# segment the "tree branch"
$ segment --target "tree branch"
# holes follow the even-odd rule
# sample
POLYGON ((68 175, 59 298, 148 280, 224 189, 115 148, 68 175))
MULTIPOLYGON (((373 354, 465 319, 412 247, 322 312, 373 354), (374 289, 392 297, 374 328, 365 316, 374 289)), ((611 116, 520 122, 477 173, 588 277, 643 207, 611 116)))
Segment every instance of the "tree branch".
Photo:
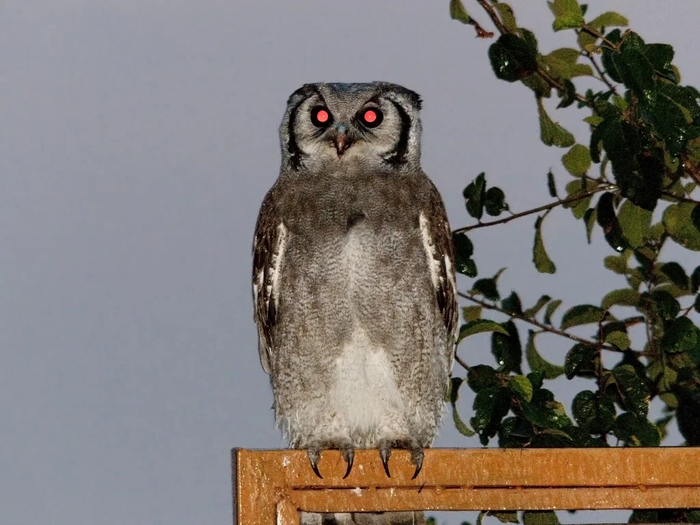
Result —
MULTIPOLYGON (((614 352, 621 353, 623 352, 616 347, 606 344, 601 344, 598 342, 585 339, 555 328, 540 322, 535 319, 526 317, 520 314, 507 311, 493 304, 488 303, 479 299, 468 293, 462 292, 458 292, 459 296, 478 304, 483 307, 507 315, 513 319, 517 319, 536 326, 542 330, 548 332, 567 338, 576 342, 614 352)), ((640 354, 644 353, 632 350, 627 350, 640 354)))
POLYGON ((500 18, 492 6, 485 0, 477 0, 481 7, 485 10, 500 33, 504 34, 509 32, 500 19, 500 18))
MULTIPOLYGON (((606 37, 589 26, 585 25, 580 29, 584 32, 601 40, 612 50, 618 51, 618 47, 613 43, 605 38, 606 37)), ((620 45, 624 39, 620 41, 620 45)))
POLYGON ((600 67, 592 53, 588 52, 587 51, 586 55, 596 71, 599 75, 599 79, 607 85, 610 90, 617 95, 617 91, 615 86, 612 83, 607 77, 604 72, 600 67))
POLYGON ((457 353, 457 348, 455 348, 454 360, 458 363, 467 371, 469 371, 470 367, 461 359, 457 353))
POLYGON ((454 230, 454 233, 464 233, 474 229, 506 223, 516 219, 543 211, 547 211, 559 206, 579 201, 596 193, 610 189, 609 185, 601 188, 597 188, 565 199, 560 199, 555 202, 544 205, 522 212, 514 214, 505 218, 488 222, 480 222, 474 225, 464 227, 454 230))

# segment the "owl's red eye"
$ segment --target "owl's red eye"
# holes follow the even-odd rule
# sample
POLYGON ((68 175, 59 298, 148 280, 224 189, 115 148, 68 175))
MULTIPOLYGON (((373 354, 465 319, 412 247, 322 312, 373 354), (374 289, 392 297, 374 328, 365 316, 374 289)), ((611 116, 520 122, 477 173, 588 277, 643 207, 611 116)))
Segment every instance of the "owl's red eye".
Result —
POLYGON ((361 114, 361 118, 362 122, 366 127, 371 128, 376 127, 380 125, 383 119, 383 114, 379 109, 375 108, 365 109, 361 114))
POLYGON ((311 120, 315 127, 324 127, 332 122, 332 118, 329 112, 326 108, 321 106, 317 106, 312 109, 311 114, 311 120))

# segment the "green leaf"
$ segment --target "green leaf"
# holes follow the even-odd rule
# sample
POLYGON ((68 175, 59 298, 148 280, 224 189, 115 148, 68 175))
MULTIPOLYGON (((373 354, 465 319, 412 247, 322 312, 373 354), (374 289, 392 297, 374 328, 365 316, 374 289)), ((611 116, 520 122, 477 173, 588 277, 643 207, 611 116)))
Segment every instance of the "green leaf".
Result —
POLYGON ((606 314, 605 310, 594 305, 586 304, 574 306, 565 312, 562 318, 561 329, 564 330, 576 326, 588 324, 592 324, 600 322, 606 314))
POLYGON ((508 297, 502 300, 501 306, 505 311, 516 314, 522 314, 522 307, 521 302, 518 295, 514 291, 508 297))
POLYGON ((541 372, 546 379, 554 379, 564 373, 564 368, 560 366, 552 364, 541 356, 537 350, 535 343, 536 334, 533 330, 529 330, 528 337, 528 341, 526 349, 526 358, 530 369, 534 372, 541 372))
POLYGON ((583 217, 586 229, 587 240, 588 244, 591 244, 593 228, 597 221, 597 208, 588 208, 585 213, 583 217))
POLYGON ((637 248, 643 245, 651 224, 652 212, 636 205, 631 200, 625 200, 620 209, 617 217, 622 233, 625 238, 633 248, 637 248))
POLYGON ((604 340, 605 343, 611 344, 623 351, 629 349, 631 345, 631 342, 627 333, 620 331, 614 331, 607 335, 604 340))
POLYGON ((486 183, 484 171, 482 172, 464 189, 463 193, 466 203, 466 208, 470 216, 480 220, 483 214, 486 183))
POLYGON ((472 20, 465 8, 461 0, 450 0, 450 6, 449 4, 450 13, 450 17, 455 20, 459 21, 465 24, 470 24, 472 20))
POLYGON ((463 233, 453 233, 453 243, 455 251, 455 263, 456 271, 473 278, 477 275, 477 271, 475 263, 472 258, 473 252, 473 245, 467 235, 463 233))
POLYGON ((477 365, 470 367, 467 376, 467 383, 472 390, 477 393, 487 388, 499 386, 499 382, 497 372, 493 367, 486 365, 477 365))
POLYGON ((529 402, 531 401, 533 393, 533 386, 528 378, 522 375, 515 376, 510 376, 510 386, 513 391, 521 397, 524 401, 529 402))
POLYGON ((558 525, 559 521, 554 511, 525 511, 523 514, 523 525, 558 525))
POLYGON ((597 348, 591 345, 577 343, 568 352, 565 359, 565 372, 567 379, 571 379, 576 376, 583 377, 596 377, 598 372, 599 362, 599 357, 597 348))
POLYGON ((661 319, 666 320, 675 319, 680 310, 680 305, 676 299, 666 290, 657 290, 648 295, 642 295, 643 300, 649 298, 652 302, 655 310, 661 319))
POLYGON ((626 87, 630 89, 640 97, 646 100, 652 100, 656 92, 656 83, 654 79, 655 70, 652 64, 644 55, 642 51, 635 48, 630 45, 623 45, 621 54, 613 54, 613 61, 619 75, 626 87))
POLYGON ((563 79, 564 89, 557 89, 557 93, 560 98, 560 102, 557 106, 557 109, 561 108, 565 108, 570 106, 577 101, 576 95, 577 97, 576 89, 574 85, 571 81, 567 79, 563 79))
POLYGON ((673 47, 667 44, 647 44, 644 48, 644 54, 654 67, 656 71, 674 82, 678 82, 678 79, 672 67, 672 62, 674 55, 674 51, 673 47))
POLYGON ((491 340, 491 351, 499 365, 499 370, 506 373, 513 372, 518 374, 522 374, 521 366, 522 360, 522 347, 517 329, 513 321, 507 321, 501 325, 507 330, 508 335, 496 332, 492 333, 491 340))
POLYGON ((464 321, 468 323, 468 322, 476 320, 481 317, 482 310, 482 306, 467 306, 462 308, 462 313, 464 321))
POLYGON ((694 251, 700 251, 700 231, 692 223, 691 215, 695 206, 693 203, 682 202, 678 204, 673 204, 667 207, 663 214, 663 224, 667 232, 675 242, 688 249, 694 251))
POLYGON ((496 42, 489 47, 488 53, 491 65, 497 78, 510 82, 514 82, 522 79, 530 75, 537 70, 537 50, 524 40, 516 35, 511 33, 507 33, 500 36, 496 42))
POLYGON ((538 217, 535 224, 535 229, 536 229, 533 248, 533 261, 538 272, 552 274, 556 272, 556 267, 547 254, 544 244, 541 231, 542 218, 538 217))
POLYGON ((548 189, 550 196, 554 198, 558 198, 555 181, 554 178, 553 174, 551 170, 549 170, 547 174, 547 181, 548 189))
POLYGON ((582 27, 585 23, 582 10, 577 0, 555 0, 547 3, 555 17, 553 24, 554 31, 577 28, 582 27))
POLYGON ((578 50, 571 48, 561 48, 541 57, 541 61, 548 67, 551 73, 555 76, 565 80, 580 76, 592 76, 593 72, 590 66, 578 63, 578 59, 582 56, 578 50))
POLYGON ((559 402, 554 400, 554 397, 551 391, 545 389, 541 389, 534 392, 531 403, 522 403, 520 408, 524 417, 533 424, 542 428, 562 429, 572 424, 567 415, 564 406, 559 402))
POLYGON ((479 319, 463 324, 460 328, 459 335, 457 341, 457 343, 461 342, 465 338, 475 334, 486 332, 498 332, 508 336, 508 331, 495 321, 484 319, 479 319))
POLYGON ((601 308, 606 310, 615 305, 624 306, 638 306, 640 299, 640 293, 635 290, 628 288, 614 290, 605 295, 601 302, 601 308))
POLYGON ((659 446, 660 442, 660 434, 658 428, 644 416, 637 416, 636 414, 627 412, 620 415, 617 419, 613 431, 616 437, 623 441, 630 446, 643 446, 648 447, 659 446))
POLYGON ((574 398, 572 405, 572 411, 574 418, 580 427, 587 432, 597 434, 604 434, 611 430, 614 424, 616 417, 616 412, 614 404, 612 400, 609 396, 602 396, 589 390, 585 390, 578 393, 574 398))
POLYGON ((507 414, 510 409, 511 395, 509 389, 504 387, 491 387, 480 391, 475 397, 473 407, 474 416, 470 420, 472 426, 480 435, 481 441, 484 445, 488 443, 488 439, 496 434, 498 426, 502 418, 507 414))
POLYGON ((627 364, 616 367, 612 372, 618 387, 618 391, 621 397, 626 410, 642 418, 646 418, 649 409, 650 395, 648 390, 642 378, 639 377, 632 365, 627 364))
POLYGON ((540 126, 540 133, 541 139, 544 144, 549 146, 566 147, 572 146, 575 142, 573 135, 557 123, 551 120, 545 109, 542 99, 539 97, 537 101, 540 126))
POLYGON ((700 288, 700 266, 697 266, 691 275, 691 293, 697 293, 700 288))
POLYGON ((686 317, 679 317, 667 323, 661 343, 662 350, 666 353, 672 353, 687 352, 694 348, 698 343, 698 329, 690 319, 686 317))
POLYGON ((463 435, 470 437, 474 436, 475 432, 473 431, 464 423, 459 414, 456 405, 458 398, 458 391, 463 381, 461 378, 453 377, 451 378, 450 399, 452 410, 453 421, 457 430, 463 435))
POLYGON ((508 205, 505 202, 505 194, 499 187, 493 187, 486 190, 484 205, 487 213, 492 216, 498 216, 504 211, 508 209, 508 205))
MULTIPOLYGON (((487 515, 496 517, 501 523, 519 523, 517 512, 513 511, 488 511, 487 515)), ((502 4, 494 4, 494 7, 502 4)))
POLYGON ((627 18, 622 15, 611 11, 607 11, 609 12, 605 12, 594 19, 589 23, 587 25, 594 28, 598 28, 619 26, 620 27, 629 25, 627 18))
POLYGON ((590 148, 592 159, 597 163, 600 158, 600 145, 601 141, 613 168, 613 173, 623 196, 628 198, 637 205, 645 209, 652 211, 661 195, 664 167, 663 152, 657 148, 642 149, 643 137, 639 128, 622 119, 622 114, 614 107, 613 115, 606 117, 604 121, 594 129, 591 135, 590 148))
POLYGON ((604 267, 616 273, 622 275, 628 274, 630 270, 628 264, 629 254, 631 254, 631 250, 619 256, 606 256, 604 259, 604 267))
POLYGON ((545 312, 544 320, 545 324, 552 325, 551 317, 553 316, 555 312, 562 303, 562 300, 556 299, 547 305, 545 312))
POLYGON ((484 278, 476 281, 473 286, 472 292, 477 293, 483 295, 486 299, 494 301, 501 299, 497 289, 496 279, 490 278, 484 278))
POLYGON ((697 119, 698 107, 694 93, 689 92, 689 88, 678 86, 668 83, 662 83, 656 82, 657 92, 654 97, 642 100, 641 109, 641 117, 652 126, 655 132, 664 142, 669 154, 675 156, 681 152, 687 140, 698 136, 699 132, 697 126, 688 126, 692 123, 693 118, 697 119))
POLYGON ((689 279, 682 266, 676 262, 670 262, 662 265, 659 270, 670 279, 670 281, 684 291, 689 291, 689 279))
POLYGON ((623 234, 614 209, 614 203, 615 195, 611 192, 605 192, 600 198, 597 205, 597 221, 603 230, 605 238, 609 245, 618 252, 622 252, 628 247, 628 243, 623 234))
POLYGON ((539 312, 551 299, 551 297, 545 294, 540 297, 536 303, 536 304, 529 308, 523 312, 523 316, 527 318, 531 318, 536 316, 539 312))
POLYGON ((567 171, 571 174, 578 177, 587 173, 591 165, 591 159, 589 149, 581 144, 574 144, 569 151, 562 156, 562 162, 567 171))
POLYGON ((687 445, 692 446, 700 446, 700 393, 696 390, 695 392, 684 390, 679 399, 679 407, 677 413, 677 421, 679 430, 681 434, 686 440, 687 445))
POLYGON ((510 5, 499 1, 498 3, 493 5, 493 6, 499 13, 501 20, 508 31, 513 32, 518 29, 516 19, 513 10, 510 5))
POLYGON ((570 208, 575 218, 579 219, 583 218, 592 199, 592 194, 587 194, 598 187, 598 183, 595 182, 588 179, 573 180, 566 184, 565 189, 568 197, 577 199, 562 206, 565 208, 570 208))

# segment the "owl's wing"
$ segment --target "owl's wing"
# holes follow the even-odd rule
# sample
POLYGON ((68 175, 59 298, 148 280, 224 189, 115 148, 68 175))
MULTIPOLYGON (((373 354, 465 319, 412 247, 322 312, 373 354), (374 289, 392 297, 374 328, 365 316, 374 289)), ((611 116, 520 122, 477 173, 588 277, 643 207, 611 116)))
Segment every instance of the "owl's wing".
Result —
POLYGON ((454 355, 454 344, 458 320, 457 297, 454 251, 452 235, 443 202, 436 188, 432 185, 428 209, 421 213, 419 217, 419 224, 425 249, 428 256, 429 268, 438 306, 442 314, 450 343, 449 348, 449 363, 451 368, 454 355))
POLYGON ((278 286, 280 273, 287 237, 287 229, 276 211, 269 193, 262 205, 255 231, 253 247, 253 283, 254 317, 258 327, 260 360, 265 372, 269 374, 271 354, 273 348, 272 331, 276 321, 279 291, 278 286))

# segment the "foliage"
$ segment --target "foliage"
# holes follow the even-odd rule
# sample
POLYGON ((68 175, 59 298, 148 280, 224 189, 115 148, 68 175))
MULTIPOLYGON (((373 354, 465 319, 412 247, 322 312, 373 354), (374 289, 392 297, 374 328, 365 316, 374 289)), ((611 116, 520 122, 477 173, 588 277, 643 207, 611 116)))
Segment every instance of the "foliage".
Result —
MULTIPOLYGON (((471 304, 463 309, 465 322, 460 331, 459 343, 475 333, 490 331, 495 365, 470 364, 457 352, 457 361, 466 371, 465 377, 453 377, 451 395, 454 419, 463 435, 477 435, 484 446, 495 438, 501 447, 569 447, 658 446, 665 436, 668 423, 675 417, 687 445, 700 445, 700 329, 697 322, 700 311, 700 266, 693 269, 661 257, 662 248, 671 242, 693 252, 700 251, 700 121, 700 91, 682 84, 679 70, 673 63, 674 49, 668 44, 648 43, 627 27, 628 19, 617 13, 588 14, 588 8, 575 0, 550 0, 554 31, 569 31, 573 46, 544 52, 532 31, 519 26, 513 9, 503 1, 477 0, 498 31, 487 52, 496 78, 521 84, 534 93, 543 144, 564 149, 561 172, 567 179, 564 198, 558 195, 555 172, 549 171, 544 182, 553 201, 531 210, 512 214, 502 189, 488 186, 486 175, 482 172, 463 191, 467 213, 479 222, 454 231, 458 270, 471 278, 478 278, 473 245, 467 234, 473 229, 498 225, 528 216, 535 219, 532 260, 539 273, 556 273, 557 266, 547 253, 542 226, 552 209, 564 206, 583 224, 582 232, 590 245, 591 235, 599 229, 613 252, 603 260, 603 267, 624 279, 625 286, 605 294, 599 305, 583 304, 567 306, 557 326, 553 318, 562 301, 545 294, 526 309, 516 291, 504 298, 497 285, 501 269, 493 277, 475 279, 470 290, 459 295, 471 304), (590 136, 580 142, 552 117, 549 100, 557 98, 557 109, 576 105, 589 127, 590 136), (593 388, 579 391, 568 411, 546 384, 559 376, 588 378, 593 388), (569 339, 572 347, 558 362, 549 362, 538 351, 537 338, 545 332, 569 339), (459 417, 456 404, 459 389, 466 383, 476 394, 469 426, 459 417), (653 422, 649 418, 649 403, 656 398, 664 404, 664 418, 653 422), (643 325, 647 337, 640 349, 627 332, 634 325, 643 325), (575 81, 587 77, 599 81, 599 88, 578 92, 575 81), (482 316, 490 310, 510 317, 505 324, 482 316), (592 337, 578 337, 570 329, 581 326, 591 327, 592 337), (603 354, 619 355, 619 362, 610 369, 604 365, 603 354), (528 326, 528 336, 524 346, 518 328, 528 326), (485 213, 497 219, 482 221, 485 213)), ((453 19, 474 26, 479 37, 493 37, 470 15, 461 0, 450 1, 450 13, 453 19)), ((556 522, 554 513, 524 513, 523 523, 556 522)), ((495 515, 503 522, 519 522, 514 512, 495 515)), ((630 521, 644 520, 644 513, 634 512, 630 521)), ((659 521, 661 513, 649 512, 650 519, 659 521)))

